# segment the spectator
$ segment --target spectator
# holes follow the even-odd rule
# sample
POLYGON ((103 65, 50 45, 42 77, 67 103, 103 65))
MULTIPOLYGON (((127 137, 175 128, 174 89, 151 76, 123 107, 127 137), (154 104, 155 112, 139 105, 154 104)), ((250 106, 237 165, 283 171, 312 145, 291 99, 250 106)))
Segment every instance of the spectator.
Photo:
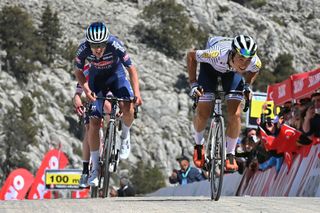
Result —
POLYGON ((244 136, 241 141, 239 146, 237 147, 236 152, 236 160, 239 167, 238 172, 241 174, 243 174, 244 169, 250 165, 252 160, 255 158, 256 158, 254 149, 259 140, 257 137, 257 130, 253 128, 247 128, 244 133, 244 136))
POLYGON ((180 170, 176 170, 174 169, 170 177, 169 178, 169 182, 172 184, 179 183, 180 185, 184 185, 190 183, 203 180, 205 179, 201 172, 196 168, 190 166, 190 162, 188 158, 185 156, 181 156, 183 157, 177 158, 177 162, 178 161, 180 166, 180 170))
POLYGON ((312 139, 312 137, 320 137, 320 90, 312 94, 311 99, 311 104, 307 107, 303 122, 302 129, 305 134, 310 138, 308 139, 312 139))
POLYGON ((292 114, 291 118, 289 122, 289 125, 294 128, 298 130, 301 130, 302 126, 301 117, 301 112, 300 107, 301 109, 300 103, 295 103, 292 108, 291 110, 292 114))
POLYGON ((236 154, 237 160, 241 166, 239 166, 239 173, 242 174, 245 168, 247 168, 254 172, 258 169, 259 164, 263 164, 264 162, 268 161, 271 156, 271 153, 265 150, 264 143, 261 142, 259 137, 257 137, 257 129, 253 129, 249 128, 251 129, 246 129, 245 133, 245 137, 243 138, 241 142, 241 146, 237 150, 236 154))
POLYGON ((129 180, 127 178, 123 177, 121 178, 120 179, 120 187, 117 191, 116 189, 112 187, 110 192, 110 196, 113 197, 131 197, 135 196, 135 191, 134 189, 129 182, 129 180))

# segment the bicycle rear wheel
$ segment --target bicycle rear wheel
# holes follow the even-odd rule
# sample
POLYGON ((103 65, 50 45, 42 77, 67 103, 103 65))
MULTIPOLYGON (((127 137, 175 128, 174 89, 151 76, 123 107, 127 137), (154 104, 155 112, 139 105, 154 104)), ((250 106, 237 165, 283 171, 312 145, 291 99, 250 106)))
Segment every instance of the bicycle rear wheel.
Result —
POLYGON ((224 125, 224 121, 222 117, 217 117, 215 121, 215 124, 212 130, 211 139, 210 141, 211 145, 211 154, 210 152, 211 158, 210 176, 211 194, 211 199, 217 201, 219 200, 221 193, 223 182, 224 169, 225 159, 225 142, 224 125))
POLYGON ((110 176, 110 172, 109 170, 110 164, 112 160, 111 152, 113 147, 114 147, 116 134, 116 129, 113 122, 110 122, 109 127, 108 137, 106 138, 105 145, 106 149, 105 147, 103 166, 103 170, 104 170, 103 174, 103 178, 102 195, 103 198, 108 196, 108 192, 110 176))

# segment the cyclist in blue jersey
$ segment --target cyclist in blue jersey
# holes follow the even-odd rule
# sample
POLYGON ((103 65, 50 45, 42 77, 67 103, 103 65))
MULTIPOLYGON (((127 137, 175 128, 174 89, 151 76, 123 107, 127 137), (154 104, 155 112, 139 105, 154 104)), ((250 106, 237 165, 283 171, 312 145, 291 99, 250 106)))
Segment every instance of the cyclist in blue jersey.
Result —
MULTIPOLYGON (((79 186, 82 188, 86 188, 88 185, 89 170, 90 150, 88 142, 89 119, 84 113, 85 113, 85 108, 82 103, 81 96, 83 92, 83 90, 79 83, 77 83, 76 88, 75 95, 74 93, 73 101, 76 113, 78 114, 78 116, 84 117, 84 127, 85 125, 84 133, 84 137, 82 143, 82 160, 83 166, 82 173, 81 177, 79 181, 79 186)), ((90 64, 85 64, 83 72, 86 78, 87 81, 89 77, 88 75, 89 73, 90 64)), ((105 102, 104 105, 104 111, 107 113, 111 112, 111 105, 109 102, 105 102)), ((108 123, 108 116, 106 116, 106 123, 108 123)))
MULTIPOLYGON (((98 161, 99 157, 99 130, 102 117, 103 104, 103 100, 96 100, 96 96, 104 96, 110 90, 114 96, 121 98, 131 97, 135 96, 136 100, 135 104, 141 105, 142 101, 139 88, 138 76, 137 71, 126 51, 121 41, 114 36, 110 34, 108 29, 104 23, 100 22, 93 22, 86 30, 86 40, 80 44, 76 54, 75 63, 75 75, 83 90, 87 98, 94 103, 90 117, 88 137, 93 169, 88 181, 90 186, 97 186, 99 169, 98 161), (87 60, 90 63, 89 80, 87 81, 82 71, 87 60), (129 74, 131 85, 126 76, 125 67, 129 74)), ((124 159, 128 158, 130 151, 130 130, 134 117, 134 103, 121 103, 120 108, 123 113, 122 120, 122 125, 120 159, 124 159)))
POLYGON ((246 98, 250 99, 251 86, 257 76, 258 72, 261 67, 261 62, 259 58, 256 54, 257 49, 257 45, 253 39, 249 36, 243 35, 239 35, 234 38, 220 37, 215 37, 209 38, 205 50, 192 50, 187 53, 187 66, 189 77, 189 81, 191 88, 190 96, 194 97, 196 96, 200 97, 195 117, 193 122, 195 134, 194 136, 195 140, 194 154, 193 158, 195 166, 202 168, 205 162, 204 131, 211 113, 213 96, 217 86, 217 77, 221 76, 223 89, 226 93, 228 121, 227 122, 226 136, 227 148, 226 170, 232 171, 236 171, 238 168, 234 157, 235 153, 235 149, 241 129, 241 122, 240 118, 241 112, 241 101, 243 98, 242 92, 245 91, 246 98), (200 70, 198 78, 197 76, 197 63, 200 62, 200 70), (241 95, 232 94, 229 92, 240 92, 241 95), (244 77, 245 83, 241 78, 244 77))

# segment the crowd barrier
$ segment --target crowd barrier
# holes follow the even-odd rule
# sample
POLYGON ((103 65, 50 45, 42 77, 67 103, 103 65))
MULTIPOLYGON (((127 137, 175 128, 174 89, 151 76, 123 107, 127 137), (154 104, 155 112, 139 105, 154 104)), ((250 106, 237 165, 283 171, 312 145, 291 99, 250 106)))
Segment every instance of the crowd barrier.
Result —
POLYGON ((256 196, 309 196, 313 197, 315 196, 320 197, 320 156, 319 152, 320 148, 320 143, 311 147, 309 154, 305 157, 301 154, 296 155, 294 158, 290 170, 287 165, 288 164, 283 163, 278 175, 274 167, 262 172, 261 171, 255 172, 252 176, 248 175, 248 170, 244 175, 244 177, 236 194, 241 196, 245 195, 256 196))
MULTIPOLYGON (((222 196, 301 196, 320 197, 320 143, 312 146, 307 156, 303 156, 303 154, 298 154, 293 157, 292 163, 290 168, 288 168, 287 164, 283 163, 278 175, 274 167, 268 169, 264 171, 258 171, 254 173, 247 169, 244 174, 240 175, 237 173, 225 175, 222 191, 222 196)), ((163 188, 155 192, 147 195, 150 196, 210 196, 210 184, 207 180, 205 181, 197 182, 181 186, 169 187, 163 188)))
MULTIPOLYGON (((155 192, 147 195, 148 196, 152 197, 153 196, 206 196, 210 197, 210 183, 207 179, 202 181, 184 185, 180 185, 173 187, 168 187, 162 188, 155 192)), ((238 173, 234 173, 232 174, 226 174, 224 177, 224 183, 222 189, 222 193, 220 193, 224 196, 235 196, 236 194, 236 190, 240 185, 243 176, 238 173)))

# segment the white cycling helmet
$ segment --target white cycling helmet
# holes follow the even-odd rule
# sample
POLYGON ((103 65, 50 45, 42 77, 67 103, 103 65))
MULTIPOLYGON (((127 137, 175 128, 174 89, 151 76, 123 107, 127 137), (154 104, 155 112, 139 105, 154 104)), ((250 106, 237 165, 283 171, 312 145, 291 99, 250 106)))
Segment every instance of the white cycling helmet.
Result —
POLYGON ((246 58, 248 58, 253 57, 256 53, 257 49, 257 45, 253 39, 252 37, 244 35, 239 35, 235 37, 232 42, 232 48, 234 52, 236 52, 242 56, 246 58))
POLYGON ((109 36, 109 31, 105 24, 101 22, 95 22, 91 24, 90 25, 86 31, 86 40, 91 43, 101 43, 107 41, 109 36))

